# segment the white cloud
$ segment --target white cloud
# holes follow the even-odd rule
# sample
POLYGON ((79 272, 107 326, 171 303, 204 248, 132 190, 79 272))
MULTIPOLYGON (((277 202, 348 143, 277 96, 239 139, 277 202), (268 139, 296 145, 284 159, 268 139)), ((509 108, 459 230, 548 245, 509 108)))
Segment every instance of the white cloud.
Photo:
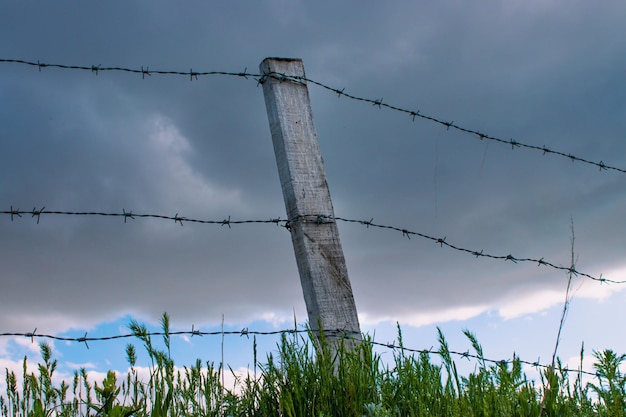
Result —
POLYGON ((459 307, 427 312, 424 313, 397 315, 386 317, 383 316, 371 317, 366 314, 359 314, 359 319, 361 324, 371 326, 387 321, 390 322, 398 321, 403 324, 405 323, 411 326, 419 327, 441 322, 456 321, 463 321, 477 316, 487 311, 489 307, 481 305, 482 306, 471 306, 459 307))
MULTIPOLYGON (((12 341, 20 345, 25 350, 32 353, 26 355, 26 373, 39 375, 38 364, 44 363, 40 353, 39 345, 22 339, 13 339, 12 341)), ((16 360, 8 358, 0 357, 0 369, 13 373, 16 377, 16 383, 18 392, 22 390, 23 385, 24 363, 24 357, 16 360)), ((72 375, 67 374, 57 370, 53 375, 53 383, 60 383, 60 381, 71 381, 72 375)), ((6 373, 2 372, 0 379, 0 393, 6 392, 7 385, 7 381, 5 377, 6 373)))
MULTIPOLYGON (((388 316, 375 314, 359 313, 360 324, 371 326, 384 322, 398 322, 418 327, 439 323, 468 320, 483 313, 494 311, 504 320, 508 320, 545 312, 549 309, 564 304, 566 287, 565 281, 562 289, 544 288, 519 291, 498 299, 494 299, 491 303, 472 306, 465 306, 433 310, 417 313, 394 314, 388 316)), ((603 302, 616 293, 623 292, 626 288, 617 284, 605 284, 582 277, 573 277, 570 295, 570 299, 582 298, 603 302)), ((608 276, 615 280, 621 280, 626 274, 626 267, 609 271, 608 276)))
MULTIPOLYGON (((500 316, 506 320, 544 311, 550 308, 564 303, 566 288, 564 287, 561 291, 553 290, 542 290, 514 296, 508 297, 498 303, 497 309, 500 316)), ((570 297, 590 299, 602 302, 615 293, 625 290, 624 288, 616 284, 607 285, 581 277, 575 277, 572 282, 570 297)), ((610 275, 616 277, 624 275, 623 270, 621 274, 615 273, 610 275)))
MULTIPOLYGON (((16 332, 27 333, 32 332, 39 335, 47 334, 54 335, 72 329, 79 329, 88 331, 93 329, 93 323, 83 316, 78 315, 72 316, 65 314, 60 314, 48 313, 43 315, 33 314, 7 315, 3 319, 3 325, 7 328, 15 328, 16 332)), ((33 344, 30 338, 21 338, 14 340, 19 343, 30 344, 34 347, 30 350, 39 351, 39 343, 44 341, 53 348, 55 340, 49 339, 39 339, 35 338, 33 344)), ((114 313, 103 317, 103 321, 114 317, 114 313)))
POLYGON ((289 325, 293 325, 295 315, 297 323, 297 314, 290 315, 286 313, 282 313, 274 311, 269 311, 261 314, 260 316, 262 320, 272 324, 273 328, 279 328, 284 327, 285 324, 289 325))
POLYGON ((552 290, 542 290, 521 296, 509 297, 502 301, 496 309, 501 317, 506 320, 516 318, 524 315, 536 313, 543 311, 553 306, 563 302, 564 298, 564 292, 552 290))
MULTIPOLYGON (((16 338, 11 341, 16 344, 20 347, 22 351, 30 352, 29 356, 37 358, 41 358, 40 351, 41 353, 40 345, 43 341, 35 339, 31 340, 30 338, 16 338)), ((45 340, 45 343, 55 352, 55 345, 54 340, 45 340)))
MULTIPOLYGON (((17 385, 17 390, 21 392, 22 386, 23 364, 23 360, 19 360, 15 361, 8 359, 0 358, 0 369, 5 370, 11 373, 15 374, 16 378, 17 385)), ((0 377, 0 393, 5 393, 7 388, 7 382, 5 376, 5 372, 2 372, 2 377, 0 377)), ((28 372, 35 372, 36 366, 32 363, 27 362, 28 372)))
MULTIPOLYGON (((240 367, 227 371, 224 375, 224 387, 231 390, 236 393, 241 393, 245 386, 245 382, 247 378, 254 380, 255 376, 254 372, 250 368, 246 367, 240 367)), ((261 371, 256 374, 257 379, 261 377, 261 371)))

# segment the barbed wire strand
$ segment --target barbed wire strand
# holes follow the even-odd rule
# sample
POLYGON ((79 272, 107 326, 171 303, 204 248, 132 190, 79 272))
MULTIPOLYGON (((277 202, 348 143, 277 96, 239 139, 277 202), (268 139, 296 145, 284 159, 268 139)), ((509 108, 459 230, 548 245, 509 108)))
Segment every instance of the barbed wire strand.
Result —
POLYGON ((77 65, 53 64, 44 63, 39 61, 33 62, 16 59, 0 59, 0 63, 13 63, 27 65, 37 67, 40 73, 43 68, 53 68, 75 70, 82 70, 89 71, 97 75, 101 72, 123 72, 139 74, 144 78, 153 74, 162 75, 176 75, 189 77, 190 81, 197 80, 199 76, 223 75, 228 76, 234 76, 246 78, 250 77, 260 77, 260 74, 247 73, 247 68, 242 72, 212 71, 195 71, 191 68, 187 71, 159 70, 150 70, 148 66, 136 69, 121 67, 104 67, 101 65, 81 66, 77 65))
POLYGON ((523 148, 542 152, 543 155, 550 154, 566 158, 574 162, 578 162, 598 167, 600 171, 609 170, 626 173, 626 169, 610 166, 601 161, 597 162, 543 146, 531 145, 512 139, 504 139, 458 125, 452 121, 448 121, 422 113, 421 110, 413 110, 386 103, 382 99, 371 99, 354 95, 346 92, 344 88, 340 89, 304 76, 294 76, 276 72, 272 72, 263 74, 249 73, 246 66, 243 72, 213 71, 195 71, 191 69, 187 71, 163 70, 150 70, 148 66, 136 69, 121 67, 104 67, 100 65, 83 66, 73 65, 44 63, 39 61, 35 62, 17 59, 0 59, 0 63, 12 63, 37 67, 40 72, 45 68, 56 68, 70 70, 78 70, 89 71, 97 75, 101 72, 112 71, 140 74, 143 79, 154 74, 161 75, 172 75, 189 77, 190 81, 197 80, 201 76, 211 76, 218 75, 239 77, 247 79, 250 77, 261 84, 269 77, 275 78, 286 81, 292 81, 312 84, 332 92, 341 97, 345 97, 352 100, 368 103, 380 108, 384 108, 409 115, 413 121, 418 118, 445 126, 447 130, 451 128, 476 137, 481 140, 487 140, 506 145, 510 145, 512 149, 523 148))
MULTIPOLYGON (((308 329, 285 329, 270 331, 254 331, 247 328, 231 331, 201 331, 192 326, 192 331, 171 331, 167 333, 160 331, 142 333, 141 336, 163 336, 188 335, 192 337, 197 336, 230 336, 237 335, 241 337, 278 335, 310 333, 319 334, 319 331, 308 329)), ((138 337, 138 334, 132 333, 95 337, 89 337, 87 332, 81 337, 58 336, 47 334, 38 334, 36 328, 31 332, 0 333, 0 337, 25 337, 31 339, 31 344, 37 339, 46 339, 67 342, 84 343, 89 350, 89 342, 111 341, 138 337)), ((413 353, 433 355, 441 355, 441 351, 432 348, 428 349, 415 349, 392 343, 385 343, 369 340, 374 345, 397 351, 396 350, 413 353)), ((450 354, 470 360, 474 359, 495 365, 506 365, 514 363, 512 359, 500 360, 488 359, 468 351, 462 352, 450 350, 450 354)), ((344 329, 338 329, 330 331, 324 331, 324 334, 351 340, 363 341, 363 337, 349 334, 358 332, 351 332, 344 329)), ((543 364, 538 361, 525 361, 514 355, 516 362, 534 367, 546 369, 552 366, 543 364)), ((581 373, 596 377, 598 374, 577 369, 573 370, 564 367, 563 371, 581 373)))
POLYGON ((542 258, 527 258, 517 257, 511 254, 503 255, 495 255, 476 250, 464 248, 453 244, 447 241, 447 237, 439 238, 399 227, 374 223, 373 218, 369 220, 359 220, 320 214, 305 214, 292 219, 273 218, 265 220, 258 219, 254 220, 232 220, 230 216, 226 219, 220 220, 206 220, 190 218, 181 216, 177 213, 173 216, 154 214, 133 213, 124 209, 120 212, 98 212, 58 211, 46 210, 45 206, 40 209, 35 208, 31 211, 15 210, 12 205, 9 210, 0 211, 0 214, 8 215, 12 221, 25 215, 31 215, 39 225, 42 215, 98 216, 123 218, 125 224, 129 219, 144 218, 173 221, 183 227, 183 222, 202 224, 209 224, 225 226, 248 224, 274 224, 291 230, 292 224, 299 221, 320 224, 333 223, 339 221, 349 223, 355 223, 368 227, 390 230, 399 232, 405 237, 416 236, 434 242, 441 247, 445 246, 454 250, 472 255, 478 258, 485 258, 515 262, 535 263, 539 266, 545 266, 603 283, 612 284, 626 284, 626 280, 615 280, 604 278, 601 273, 598 277, 577 270, 572 266, 566 267, 555 264, 542 258))
POLYGON ((546 260, 543 257, 539 259, 533 258, 522 258, 511 255, 513 254, 501 255, 494 255, 486 253, 481 249, 480 251, 465 248, 454 245, 446 241, 447 237, 439 238, 431 236, 418 232, 411 231, 404 228, 373 223, 373 219, 368 221, 349 219, 339 217, 314 215, 316 216, 306 216, 311 221, 319 222, 319 219, 326 219, 345 222, 356 223, 370 227, 386 229, 401 232, 403 236, 410 238, 410 236, 417 236, 434 242, 442 247, 444 246, 462 252, 468 253, 478 258, 483 257, 494 259, 509 261, 514 263, 523 262, 535 263, 539 266, 546 266, 573 274, 575 276, 579 276, 587 278, 603 283, 622 284, 626 284, 626 280, 611 280, 602 276, 596 277, 577 270, 573 267, 560 266, 546 260), (310 219, 314 217, 315 221, 310 219))
POLYGON ((360 97, 345 93, 344 89, 338 89, 305 77, 290 77, 298 80, 307 82, 328 90, 350 99, 369 103, 380 108, 386 108, 395 111, 408 114, 414 121, 416 117, 433 122, 445 127, 448 131, 450 128, 475 136, 481 140, 488 140, 507 145, 510 145, 512 149, 519 148, 524 148, 542 152, 543 155, 550 154, 567 158, 574 162, 580 162, 598 167, 600 171, 605 170, 611 170, 626 174, 626 169, 616 167, 608 165, 601 161, 597 162, 576 156, 572 154, 554 150, 544 146, 531 145, 512 139, 504 139, 497 137, 458 125, 451 121, 447 121, 431 116, 424 114, 419 110, 417 111, 385 103, 381 99, 377 100, 360 97))

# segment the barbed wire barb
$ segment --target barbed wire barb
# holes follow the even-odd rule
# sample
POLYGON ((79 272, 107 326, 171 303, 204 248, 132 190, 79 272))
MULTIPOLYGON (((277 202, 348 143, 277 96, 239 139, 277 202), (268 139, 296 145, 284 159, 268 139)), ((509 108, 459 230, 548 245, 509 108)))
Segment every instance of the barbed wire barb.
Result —
POLYGON ((221 224, 221 226, 227 225, 229 229, 230 227, 231 229, 231 216, 228 216, 228 219, 223 220, 221 224))
POLYGON ((12 223, 15 215, 16 216, 21 217, 21 213, 19 209, 19 207, 17 210, 13 210, 13 208, 11 205, 10 212, 10 216, 12 223))
POLYGON ((179 217, 177 212, 174 218, 174 219, 175 224, 177 222, 181 225, 179 226, 183 226, 183 220, 187 220, 187 219, 183 217, 179 217))
POLYGON ((22 335, 31 339, 31 343, 34 343, 34 339, 36 335, 37 328, 36 328, 30 333, 26 333, 22 335))
POLYGON ((87 332, 85 332, 84 336, 76 339, 77 342, 80 343, 84 343, 88 350, 89 348, 89 346, 87 342, 87 332))
POLYGON ((37 222, 35 223, 39 224, 40 222, 40 217, 43 212, 45 208, 45 206, 38 210, 37 212, 36 207, 34 207, 32 213, 32 217, 37 217, 37 222))
POLYGON ((129 218, 134 220, 135 218, 133 216, 132 209, 130 212, 126 212, 124 208, 123 211, 124 219, 124 223, 127 223, 127 219, 129 218))
POLYGON ((142 79, 146 79, 145 78, 146 75, 151 76, 148 65, 144 71, 144 66, 141 66, 141 71, 142 79))
POLYGON ((195 330, 194 326, 192 323, 192 327, 191 334, 190 332, 191 337, 196 336, 196 335, 202 337, 202 335, 199 330, 195 330))

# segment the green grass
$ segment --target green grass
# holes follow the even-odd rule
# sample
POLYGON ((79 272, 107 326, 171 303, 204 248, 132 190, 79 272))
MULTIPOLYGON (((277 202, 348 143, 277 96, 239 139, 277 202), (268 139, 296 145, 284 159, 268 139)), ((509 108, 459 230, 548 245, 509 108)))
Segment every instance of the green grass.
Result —
POLYGON ((439 357, 436 364, 428 353, 410 354, 402 346, 402 334, 398 328, 399 347, 390 363, 384 364, 368 338, 351 350, 331 349, 323 337, 319 342, 310 334, 283 335, 276 354, 268 354, 264 360, 258 360, 254 343, 254 369, 247 377, 238 377, 237 391, 222 386, 219 367, 197 360, 194 365, 176 368, 170 352, 169 317, 164 313, 162 320, 164 350, 157 349, 143 325, 133 321, 129 326, 151 359, 150 377, 141 381, 136 370, 136 351, 132 344, 126 350, 130 371, 120 380, 115 372, 109 371, 102 381, 91 384, 84 369, 76 372, 72 380, 54 384, 53 378, 57 365, 47 344, 41 344, 42 361, 35 372, 29 372, 24 358, 22 376, 5 370, 6 393, 0 395, 0 417, 92 416, 101 417, 293 416, 465 416, 626 416, 626 378, 618 369, 626 357, 609 350, 594 352, 596 379, 583 385, 580 372, 567 373, 559 362, 541 372, 541 380, 535 383, 524 374, 518 357, 511 362, 488 365, 484 359, 482 347, 471 332, 465 331, 478 359, 475 370, 467 375, 459 375, 443 333, 439 331, 439 357))

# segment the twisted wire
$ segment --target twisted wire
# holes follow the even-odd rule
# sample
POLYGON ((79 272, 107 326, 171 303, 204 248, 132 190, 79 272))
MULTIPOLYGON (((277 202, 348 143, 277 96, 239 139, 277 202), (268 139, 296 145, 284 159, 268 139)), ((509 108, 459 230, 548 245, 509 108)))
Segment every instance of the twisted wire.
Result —
POLYGON ((144 79, 154 74, 159 75, 172 75, 189 77, 190 81, 196 80, 202 76, 213 76, 217 75, 238 77, 247 79, 250 77, 261 84, 269 77, 285 81, 292 81, 302 83, 309 83, 335 93, 340 97, 371 104, 379 108, 383 108, 409 115, 413 121, 418 118, 444 126, 447 130, 452 129, 474 136, 481 140, 487 140, 510 146, 512 149, 521 148, 542 152, 543 155, 550 154, 568 159, 574 162, 579 162, 597 167, 600 171, 610 170, 626 174, 626 169, 605 164, 602 160, 598 162, 561 151, 551 149, 544 145, 540 146, 528 144, 512 139, 505 139, 498 137, 456 124, 452 121, 448 121, 423 113, 419 110, 408 109, 384 102, 382 98, 378 99, 371 99, 347 93, 344 88, 333 87, 319 81, 303 76, 296 76, 275 72, 261 74, 248 72, 246 67, 243 72, 215 71, 195 71, 191 68, 187 71, 165 70, 150 70, 148 66, 137 69, 115 66, 106 68, 101 65, 81 66, 77 65, 53 64, 15 59, 0 59, 0 63, 11 63, 36 67, 40 71, 45 68, 55 68, 67 70, 76 70, 89 71, 97 75, 101 72, 111 71, 138 74, 144 79))
MULTIPOLYGON (((293 335, 307 333, 319 335, 319 331, 308 329, 283 329, 271 331, 257 331, 246 328, 232 331, 201 331, 192 326, 192 330, 182 331, 171 331, 167 332, 159 331, 141 333, 141 337, 186 335, 191 336, 247 336, 265 336, 289 334, 293 335)), ((46 339, 67 342, 84 343, 89 350, 89 342, 98 342, 139 337, 137 333, 130 333, 96 337, 88 336, 88 332, 81 337, 58 336, 54 335, 37 333, 36 327, 32 332, 12 332, 0 333, 0 337, 27 337, 33 344, 36 339, 46 339)), ((546 369, 552 366, 543 364, 538 361, 525 361, 514 355, 514 359, 497 360, 470 353, 469 350, 463 352, 448 350, 449 354, 470 360, 473 359, 499 366, 511 365, 516 361, 523 364, 538 368, 546 369)), ((377 342, 373 340, 368 341, 374 345, 397 351, 431 355, 442 355, 442 351, 434 349, 422 349, 408 348, 401 344, 377 342)), ((364 336, 357 332, 351 332, 344 329, 337 329, 329 331, 324 331, 324 334, 351 340, 362 341, 364 336)), ((599 374, 576 369, 572 371, 566 367, 561 370, 568 373, 573 372, 594 376, 599 374)))
POLYGON ((546 260, 544 257, 540 258, 517 257, 511 254, 497 255, 486 253, 482 250, 467 249, 448 242, 446 237, 437 237, 395 226, 374 223, 373 218, 369 220, 359 220, 320 214, 303 214, 290 219, 273 218, 264 220, 262 219, 232 220, 230 216, 226 219, 220 220, 207 220, 190 218, 181 216, 177 213, 173 216, 154 214, 133 213, 124 209, 120 212, 98 212, 58 211, 46 210, 45 206, 40 209, 35 208, 31 211, 25 211, 11 207, 10 210, 0 211, 0 215, 8 215, 13 222, 16 218, 22 218, 22 215, 30 215, 39 224, 42 215, 98 216, 123 218, 125 224, 129 219, 144 218, 151 218, 162 220, 173 221, 183 227, 184 222, 200 224, 207 224, 225 226, 248 224, 274 224, 291 231, 293 223, 300 222, 314 223, 320 225, 338 222, 355 223, 368 227, 390 230, 399 232, 405 237, 410 239, 412 235, 428 240, 442 247, 447 247, 454 250, 472 255, 477 258, 486 258, 514 262, 534 263, 538 266, 546 266, 557 270, 564 271, 575 276, 581 276, 601 283, 618 284, 626 284, 626 280, 615 280, 604 278, 601 273, 599 277, 579 271, 573 266, 565 267, 546 260))

